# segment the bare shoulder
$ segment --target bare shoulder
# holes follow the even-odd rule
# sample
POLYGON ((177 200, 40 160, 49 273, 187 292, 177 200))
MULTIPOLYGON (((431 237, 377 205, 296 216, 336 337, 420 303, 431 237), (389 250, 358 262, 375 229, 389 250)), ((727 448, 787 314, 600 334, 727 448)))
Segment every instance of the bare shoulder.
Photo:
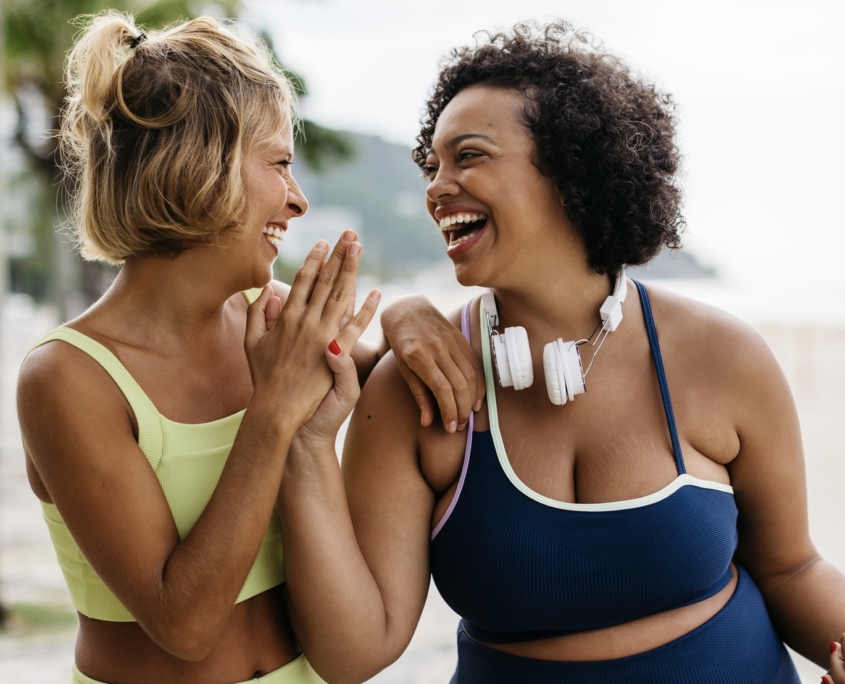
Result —
POLYGON ((103 368, 91 357, 71 345, 61 341, 50 341, 34 349, 24 361, 18 378, 17 399, 18 414, 26 456, 34 465, 40 480, 30 481, 40 498, 46 498, 39 488, 42 480, 49 486, 67 464, 62 463, 66 458, 75 459, 91 452, 91 444, 108 444, 113 439, 133 444, 135 436, 134 416, 123 394, 103 368))
POLYGON ((388 351, 379 361, 364 386, 353 415, 353 420, 366 421, 371 427, 388 426, 410 432, 411 427, 416 427, 419 412, 413 396, 401 375, 393 351, 388 351))
POLYGON ((87 397, 91 399, 100 398, 112 404, 115 397, 122 395, 103 367, 92 357, 72 345, 59 340, 53 340, 39 346, 32 350, 23 361, 18 378, 18 400, 37 400, 41 402, 57 401, 61 404, 75 405, 78 400, 87 397))
POLYGON ((680 295, 660 287, 649 285, 648 290, 652 305, 661 348, 667 364, 683 367, 681 372, 689 379, 699 379, 703 385, 724 388, 723 394, 743 401, 751 395, 759 396, 773 389, 783 390, 785 385, 783 375, 771 351, 762 336, 750 325, 730 314, 715 307, 680 295))

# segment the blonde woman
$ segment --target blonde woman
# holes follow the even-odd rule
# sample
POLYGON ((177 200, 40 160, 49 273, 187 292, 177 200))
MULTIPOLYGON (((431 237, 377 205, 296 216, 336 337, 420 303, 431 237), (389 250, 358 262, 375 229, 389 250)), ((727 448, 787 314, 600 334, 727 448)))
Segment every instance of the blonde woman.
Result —
MULTIPOLYGON (((39 499, 80 621, 72 682, 227 684, 249 680, 280 684, 321 681, 301 654, 291 628, 284 596, 285 563, 276 504, 289 447, 314 412, 308 429, 319 430, 320 406, 349 411, 358 394, 358 376, 365 378, 379 354, 357 342, 375 313, 380 295, 373 291, 356 314, 351 307, 361 250, 354 233, 344 234, 332 252, 323 240, 313 248, 290 288, 272 280, 272 265, 289 224, 309 207, 290 170, 294 155, 291 89, 260 44, 205 17, 156 33, 139 32, 130 17, 111 13, 91 19, 72 51, 68 61, 69 96, 61 137, 65 159, 78 179, 75 225, 84 256, 123 266, 112 286, 94 307, 44 338, 24 361, 19 381, 18 408, 31 486, 39 499)), ((455 334, 431 316, 430 333, 406 341, 409 361, 438 391, 450 431, 465 423, 477 396, 472 360, 460 357, 455 334)), ((432 409, 412 371, 407 370, 429 421, 432 409)))

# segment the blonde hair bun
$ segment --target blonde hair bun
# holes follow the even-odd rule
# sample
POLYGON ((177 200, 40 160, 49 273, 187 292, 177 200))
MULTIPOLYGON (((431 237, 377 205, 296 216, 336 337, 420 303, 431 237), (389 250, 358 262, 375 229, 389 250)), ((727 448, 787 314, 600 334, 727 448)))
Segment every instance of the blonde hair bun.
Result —
POLYGON ((71 227, 84 257, 117 264, 132 256, 173 255, 195 246, 216 241, 225 232, 237 226, 246 209, 241 170, 245 153, 254 146, 272 142, 293 121, 295 104, 292 88, 263 43, 239 24, 201 17, 156 31, 139 30, 130 14, 109 11, 77 19, 82 30, 69 54, 66 67, 68 95, 59 136, 65 170, 75 186, 71 227))

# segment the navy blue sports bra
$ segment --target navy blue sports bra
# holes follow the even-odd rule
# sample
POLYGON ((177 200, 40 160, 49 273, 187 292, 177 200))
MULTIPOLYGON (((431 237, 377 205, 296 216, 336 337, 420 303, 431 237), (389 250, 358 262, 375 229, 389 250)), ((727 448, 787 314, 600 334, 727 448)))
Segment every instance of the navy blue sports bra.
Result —
MULTIPOLYGON (((509 463, 499 429, 496 404, 496 391, 487 339, 482 343, 490 430, 473 433, 471 421, 459 485, 447 512, 431 534, 430 559, 432 576, 445 602, 462 617, 465 631, 476 640, 497 643, 528 641, 612 626, 701 601, 719 592, 731 579, 730 565, 737 545, 736 509, 731 486, 699 479, 686 473, 648 295, 641 283, 637 283, 678 471, 677 478, 655 494, 629 500, 595 504, 564 503, 538 494, 521 482, 509 463)), ((469 304, 464 308, 463 329, 469 339, 469 304)), ((481 312, 481 330, 486 330, 486 320, 481 312)))

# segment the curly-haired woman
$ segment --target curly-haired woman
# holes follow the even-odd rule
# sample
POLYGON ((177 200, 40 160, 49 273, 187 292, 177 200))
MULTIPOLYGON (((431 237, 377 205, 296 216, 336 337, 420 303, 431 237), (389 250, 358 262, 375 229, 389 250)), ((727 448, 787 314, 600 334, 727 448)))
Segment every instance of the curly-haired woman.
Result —
MULTIPOLYGON (((312 250, 291 287, 270 280, 284 234, 309 206, 291 173, 294 151, 291 88, 260 43, 205 17, 147 35, 137 30, 131 17, 109 12, 88 22, 69 58, 70 93, 61 136, 65 160, 78 180, 75 224, 85 256, 123 265, 111 288, 94 307, 44 338, 24 361, 19 380, 18 409, 31 486, 39 498, 79 619, 74 684, 202 684, 253 681, 279 684, 321 681, 299 650, 284 601, 285 561, 276 503, 290 445, 319 432, 325 409, 350 411, 359 393, 358 382, 376 363, 376 350, 357 343, 379 302, 375 291, 355 316, 351 305, 361 248, 352 232, 343 235, 331 256, 324 240, 312 250)), ((392 318, 413 320, 417 328, 407 359, 438 389, 449 431, 466 421, 476 398, 472 380, 473 362, 448 340, 461 335, 451 325, 412 306, 392 318)))
POLYGON ((414 156, 428 180, 426 199, 461 284, 490 287, 491 293, 454 316, 486 369, 487 399, 466 436, 416 424, 415 406, 390 355, 374 370, 355 411, 340 472, 328 438, 291 451, 283 484, 282 518, 287 547, 295 557, 290 564, 292 620, 312 663, 330 681, 362 681, 398 657, 408 643, 425 601, 430 573, 447 603, 461 616, 455 683, 795 684, 798 677, 783 642, 833 671, 836 682, 845 682, 840 636, 845 628, 845 577, 819 557, 809 538, 801 437, 789 388, 769 349, 751 328, 716 309, 626 279, 624 266, 644 264, 663 248, 677 248, 682 224, 672 101, 587 37, 561 22, 541 28, 524 25, 453 52, 435 84, 414 156))

